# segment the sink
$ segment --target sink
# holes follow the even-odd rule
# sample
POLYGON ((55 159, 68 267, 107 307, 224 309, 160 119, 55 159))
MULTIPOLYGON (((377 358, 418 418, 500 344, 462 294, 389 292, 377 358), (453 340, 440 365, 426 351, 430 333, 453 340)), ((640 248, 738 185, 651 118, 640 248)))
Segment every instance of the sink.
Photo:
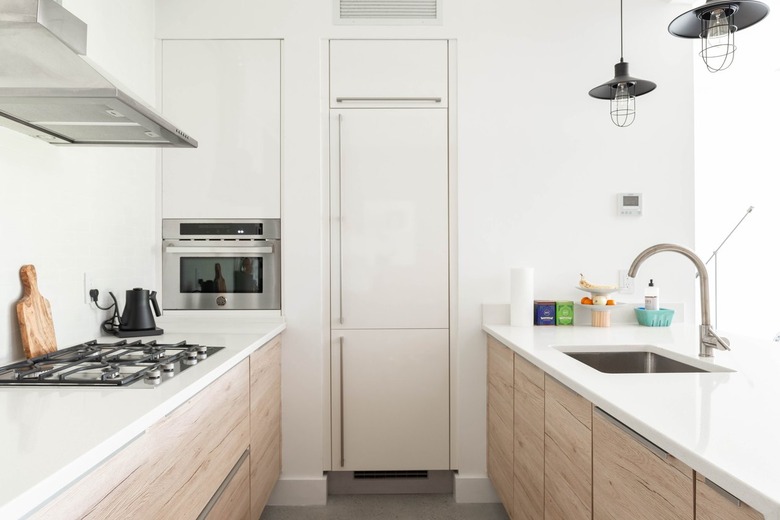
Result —
POLYGON ((565 354, 601 372, 615 374, 660 373, 703 373, 713 371, 687 364, 654 352, 646 351, 609 351, 607 352, 562 352, 565 354))

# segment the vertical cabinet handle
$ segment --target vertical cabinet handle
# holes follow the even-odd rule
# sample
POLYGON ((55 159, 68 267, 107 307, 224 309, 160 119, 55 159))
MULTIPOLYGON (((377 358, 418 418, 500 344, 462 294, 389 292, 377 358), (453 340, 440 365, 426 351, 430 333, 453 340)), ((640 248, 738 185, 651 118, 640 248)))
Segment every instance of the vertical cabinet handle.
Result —
POLYGON ((343 234, 342 192, 342 177, 343 173, 342 162, 342 123, 343 117, 339 113, 338 118, 338 176, 339 214, 339 263, 338 267, 339 273, 339 323, 343 325, 343 282, 342 278, 343 274, 343 234))
POLYGON ((345 461, 345 456, 344 449, 345 445, 344 440, 344 414, 344 386, 343 353, 344 339, 342 335, 339 339, 339 381, 340 389, 339 387, 340 410, 340 461, 341 467, 344 467, 345 461))

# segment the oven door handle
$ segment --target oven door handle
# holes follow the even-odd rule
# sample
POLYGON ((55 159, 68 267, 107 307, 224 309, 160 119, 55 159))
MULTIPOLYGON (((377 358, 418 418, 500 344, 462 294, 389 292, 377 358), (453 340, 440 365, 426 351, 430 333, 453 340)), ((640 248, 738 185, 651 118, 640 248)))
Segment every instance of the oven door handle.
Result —
POLYGON ((223 246, 178 246, 168 245, 165 249, 165 253, 178 254, 215 254, 236 255, 271 254, 275 251, 272 245, 259 247, 239 246, 235 247, 223 246))

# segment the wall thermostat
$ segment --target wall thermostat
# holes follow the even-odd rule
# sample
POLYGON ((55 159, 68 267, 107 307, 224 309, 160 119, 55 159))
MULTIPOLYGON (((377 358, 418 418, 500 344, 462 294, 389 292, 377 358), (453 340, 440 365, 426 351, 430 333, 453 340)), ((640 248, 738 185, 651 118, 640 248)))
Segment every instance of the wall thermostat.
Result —
POLYGON ((618 216, 642 216, 642 193, 622 193, 618 195, 618 216))

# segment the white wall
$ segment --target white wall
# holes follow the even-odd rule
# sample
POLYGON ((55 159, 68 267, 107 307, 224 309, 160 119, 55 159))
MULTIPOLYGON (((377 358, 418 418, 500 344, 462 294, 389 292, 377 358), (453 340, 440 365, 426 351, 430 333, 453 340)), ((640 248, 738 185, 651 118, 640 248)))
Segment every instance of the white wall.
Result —
MULTIPOLYGON (((148 287, 154 282, 155 236, 155 190, 156 152, 152 150, 109 148, 78 148, 56 147, 3 128, 0 132, 0 171, 2 175, 0 194, 0 237, 2 241, 0 260, 0 301, 4 310, 0 323, 0 364, 23 357, 14 304, 22 295, 18 272, 23 263, 36 265, 41 293, 50 300, 58 344, 63 347, 97 337, 105 314, 83 303, 83 274, 89 271, 102 295, 101 302, 105 304, 109 289, 124 298, 124 290, 139 286, 148 287)), ((154 61, 155 42, 153 38, 154 16, 153 0, 65 0, 64 6, 88 24, 88 56, 149 102, 155 100, 154 61)))
MULTIPOLYGON (((780 60, 775 39, 780 29, 780 13, 768 1, 770 12, 766 19, 746 30, 737 32, 735 60, 729 69, 714 74, 708 72, 698 56, 693 56, 695 74, 696 190, 696 245, 702 256, 709 257, 751 206, 756 207, 718 253, 718 328, 725 332, 732 331, 770 341, 780 330, 780 318, 775 310, 780 287, 780 279, 775 275, 780 257, 780 242, 777 238, 777 225, 780 220, 780 207, 778 203, 777 122, 780 117, 780 101, 776 94, 780 88, 780 60)), ((714 265, 709 265, 710 277, 714 278, 714 265)), ((698 42, 692 47, 698 52, 698 42)))
MULTIPOLYGON (((587 97, 589 89, 612 78, 614 64, 619 60, 618 1, 589 1, 587 9, 574 0, 538 4, 526 0, 444 1, 445 25, 438 27, 344 27, 331 24, 331 2, 320 0, 287 0, 283 2, 232 1, 217 8, 207 0, 166 0, 157 4, 157 38, 283 38, 284 175, 283 179, 284 277, 284 312, 288 322, 283 357, 283 461, 285 481, 315 479, 321 475, 323 454, 323 369, 327 324, 323 317, 325 274, 322 269, 326 224, 326 171, 321 163, 327 105, 322 104, 321 47, 327 38, 455 38, 458 51, 458 160, 459 298, 457 465, 462 477, 485 477, 485 348, 480 326, 482 302, 507 302, 509 269, 517 264, 537 267, 536 297, 573 299, 581 296, 574 288, 580 271, 597 281, 610 282, 644 248, 660 241, 693 246, 693 173, 692 78, 690 54, 666 33, 666 26, 680 8, 664 0, 646 0, 627 4, 625 55, 635 76, 656 81, 660 88, 637 101, 638 117, 632 128, 618 129, 609 120, 608 103, 587 97), (616 193, 630 191, 644 193, 645 215, 637 219, 616 217, 616 193)), ((640 271, 639 283, 655 277, 667 299, 693 305, 693 266, 680 255, 665 255, 650 259, 640 271)), ((310 496, 297 501, 325 499, 310 496)))

